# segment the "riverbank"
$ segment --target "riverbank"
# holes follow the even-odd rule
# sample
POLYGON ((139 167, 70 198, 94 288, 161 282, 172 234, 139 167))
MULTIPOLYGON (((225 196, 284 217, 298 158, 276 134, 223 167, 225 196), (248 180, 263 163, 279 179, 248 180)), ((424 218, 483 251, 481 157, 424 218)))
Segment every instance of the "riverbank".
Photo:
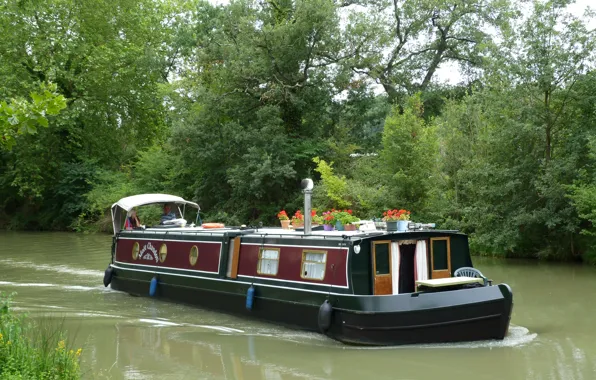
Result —
POLYGON ((63 332, 56 327, 46 327, 34 323, 24 315, 16 314, 11 307, 12 297, 0 293, 0 379, 50 379, 71 380, 80 379, 81 375, 79 365, 82 349, 68 348, 63 332))

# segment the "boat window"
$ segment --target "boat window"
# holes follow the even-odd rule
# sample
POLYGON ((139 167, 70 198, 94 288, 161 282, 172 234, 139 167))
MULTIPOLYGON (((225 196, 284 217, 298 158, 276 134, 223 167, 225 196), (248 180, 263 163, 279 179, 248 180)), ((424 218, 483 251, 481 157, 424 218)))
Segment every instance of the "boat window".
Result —
POLYGON ((272 248, 261 248, 259 253, 259 257, 257 269, 258 274, 270 275, 274 276, 278 274, 279 260, 280 250, 272 248))
POLYGON ((159 250, 159 259, 162 264, 166 259, 167 255, 167 247, 165 243, 163 244, 162 244, 159 250))
POLYGON ((190 265, 193 266, 196 264, 198 257, 199 251, 198 253, 198 248, 195 244, 191 249, 190 251, 189 258, 190 265))
POLYGON ((448 240, 444 239, 439 240, 434 238, 432 241, 432 256, 433 260, 432 262, 433 266, 432 270, 449 270, 448 259, 448 240))
POLYGON ((306 279, 323 280, 325 276, 326 261, 327 253, 326 251, 320 251, 304 250, 302 258, 301 275, 302 278, 306 279))
POLYGON ((132 252, 132 256, 133 260, 136 260, 138 258, 139 254, 139 243, 137 242, 135 242, 133 246, 132 252))
POLYGON ((389 243, 380 243, 375 245, 375 270, 376 275, 389 274, 390 272, 389 243))

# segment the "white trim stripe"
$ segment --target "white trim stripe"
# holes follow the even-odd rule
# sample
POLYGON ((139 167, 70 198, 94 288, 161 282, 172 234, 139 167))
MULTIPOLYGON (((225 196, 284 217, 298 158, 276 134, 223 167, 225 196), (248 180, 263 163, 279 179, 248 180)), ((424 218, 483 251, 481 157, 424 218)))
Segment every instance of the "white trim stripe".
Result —
POLYGON ((170 267, 160 266, 154 266, 143 264, 132 263, 117 261, 115 259, 115 263, 127 265, 131 265, 150 268, 161 269, 165 269, 179 271, 195 272, 204 273, 218 274, 220 272, 216 271, 207 271, 191 269, 174 268, 170 267))
MULTIPOLYGON (((267 284, 225 279, 219 278, 215 278, 194 276, 190 276, 182 274, 170 273, 162 273, 160 274, 182 277, 194 278, 196 279, 217 281, 230 282, 238 284, 253 285, 291 290, 309 292, 314 293, 331 294, 345 296, 357 296, 361 297, 362 295, 349 294, 343 293, 337 293, 326 291, 322 291, 289 287, 267 284)), ((110 266, 120 270, 141 272, 148 273, 155 273, 154 271, 150 271, 138 269, 120 267, 111 263, 110 266)), ((331 286, 327 285, 323 286, 328 288, 331 286)), ((307 283, 310 285, 319 285, 315 284, 307 283)))
POLYGON ((220 244, 221 246, 222 242, 220 241, 215 241, 193 240, 182 240, 168 239, 150 238, 142 237, 142 238, 120 237, 117 239, 128 240, 137 240, 135 241, 144 240, 162 241, 181 242, 194 244, 201 243, 207 243, 220 244))
POLYGON ((288 280, 276 278, 256 276, 242 275, 238 275, 238 277, 249 278, 257 278, 263 280, 286 282, 302 284, 314 285, 329 288, 329 287, 338 288, 343 288, 348 289, 349 287, 348 286, 336 285, 320 283, 320 281, 316 283, 314 282, 288 280))
POLYGON ((279 246, 284 247, 308 248, 312 248, 320 250, 331 250, 329 249, 349 250, 349 248, 340 246, 328 246, 302 245, 282 244, 252 243, 248 243, 242 242, 242 245, 249 245, 264 246, 275 247, 279 246))

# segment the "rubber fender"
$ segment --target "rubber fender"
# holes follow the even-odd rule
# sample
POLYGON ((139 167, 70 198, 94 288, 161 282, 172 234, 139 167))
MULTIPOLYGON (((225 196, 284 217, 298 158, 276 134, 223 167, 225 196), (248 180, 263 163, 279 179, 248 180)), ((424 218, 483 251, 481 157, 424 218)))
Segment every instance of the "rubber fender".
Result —
POLYGON ((152 278, 150 284, 149 295, 152 297, 154 297, 156 293, 158 284, 158 280, 157 276, 156 276, 152 278))
POLYGON ((248 289, 247 291, 246 304, 246 309, 248 310, 252 310, 253 306, 255 292, 255 288, 251 285, 248 289))
POLYGON ((327 299, 322 305, 321 305, 319 309, 318 320, 318 326, 321 332, 324 333, 331 327, 332 319, 333 308, 327 299))
POLYGON ((107 266, 109 267, 105 270, 104 275, 103 282, 105 287, 107 287, 111 282, 113 274, 113 269, 111 266, 107 266))

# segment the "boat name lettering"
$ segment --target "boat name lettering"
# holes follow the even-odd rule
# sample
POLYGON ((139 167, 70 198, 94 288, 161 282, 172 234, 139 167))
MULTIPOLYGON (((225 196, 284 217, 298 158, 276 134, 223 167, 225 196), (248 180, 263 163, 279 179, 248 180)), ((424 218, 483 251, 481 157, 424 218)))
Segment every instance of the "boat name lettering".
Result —
POLYGON ((149 260, 155 260, 156 264, 159 260, 159 258, 157 250, 149 241, 146 245, 144 245, 140 252, 139 257, 140 259, 149 260), (151 251, 149 252, 146 251, 151 251))

